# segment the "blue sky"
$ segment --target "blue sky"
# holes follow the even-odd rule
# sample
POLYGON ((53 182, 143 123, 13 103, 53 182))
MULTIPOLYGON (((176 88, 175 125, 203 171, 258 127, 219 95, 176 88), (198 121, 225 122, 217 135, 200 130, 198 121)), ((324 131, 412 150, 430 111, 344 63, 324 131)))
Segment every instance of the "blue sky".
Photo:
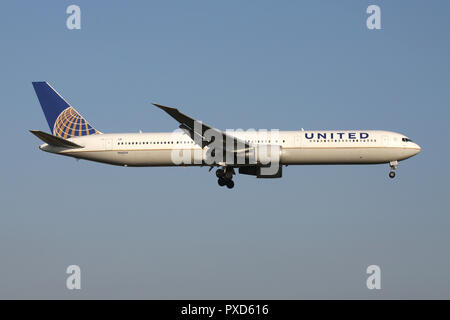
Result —
POLYGON ((450 91, 449 1, 372 1, 4 1, 0 14, 1 54, 0 64, 2 149, 0 191, 1 210, 0 237, 0 298, 247 298, 287 299, 310 298, 450 298, 449 215, 448 182, 450 178, 448 138, 450 91), (261 180, 239 175, 232 191, 218 187, 213 173, 204 168, 121 168, 55 156, 37 150, 40 143, 27 129, 49 130, 30 81, 49 81, 90 123, 103 132, 171 131, 177 127, 175 121, 151 105, 152 101, 179 107, 182 111, 218 128, 317 129, 384 129, 404 133, 422 146, 422 153, 400 164, 395 181, 388 178, 389 165, 367 166, 289 166, 281 179, 261 180), (82 289, 76 292, 65 289, 66 266, 77 263, 82 269, 82 289), (374 263, 382 267, 382 290, 366 289, 366 267, 374 263), (382 30, 371 31, 366 28, 366 7, 374 3, 381 7, 382 30), (67 30, 65 9, 72 3, 81 6, 82 30, 67 30))

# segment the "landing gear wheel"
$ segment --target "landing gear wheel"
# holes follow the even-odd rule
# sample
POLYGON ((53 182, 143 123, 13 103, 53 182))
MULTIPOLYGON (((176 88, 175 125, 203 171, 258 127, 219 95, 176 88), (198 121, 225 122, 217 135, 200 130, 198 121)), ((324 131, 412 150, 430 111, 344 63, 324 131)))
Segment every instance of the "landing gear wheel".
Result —
POLYGON ((218 181, 219 186, 221 186, 221 187, 227 184, 227 180, 223 179, 224 178, 219 178, 218 181))
POLYGON ((389 174, 389 176, 392 180, 395 176, 396 175, 394 170, 396 170, 398 166, 398 161, 396 160, 392 160, 394 161, 390 161, 389 163, 391 170, 389 174))
POLYGON ((233 176, 233 172, 230 170, 226 170, 228 171, 225 171, 224 177, 227 179, 230 179, 231 180, 233 176))
POLYGON ((216 175, 218 178, 218 182, 219 186, 225 186, 225 185, 230 189, 234 188, 234 183, 232 180, 234 174, 234 169, 231 167, 227 167, 223 168, 220 168, 216 170, 216 175))
POLYGON ((222 169, 218 169, 216 172, 216 176, 219 178, 220 178, 224 177, 225 173, 226 172, 222 169))

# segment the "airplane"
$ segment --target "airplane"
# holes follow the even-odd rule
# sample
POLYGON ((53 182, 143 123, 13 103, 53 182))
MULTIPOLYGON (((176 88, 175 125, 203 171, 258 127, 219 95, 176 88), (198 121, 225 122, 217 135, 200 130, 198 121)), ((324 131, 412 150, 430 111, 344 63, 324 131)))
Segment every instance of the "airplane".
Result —
POLYGON ((388 164, 390 168, 389 177, 393 179, 399 162, 418 154, 421 150, 420 146, 405 135, 395 132, 376 130, 332 130, 260 131, 250 130, 224 131, 216 129, 180 112, 178 109, 153 103, 153 105, 164 111, 179 123, 179 129, 172 132, 144 133, 101 133, 90 124, 47 82, 32 82, 35 91, 49 126, 51 133, 35 130, 29 131, 45 143, 38 147, 47 152, 70 157, 126 167, 197 166, 209 166, 209 172, 215 167, 219 185, 232 189, 234 185, 233 177, 236 172, 261 178, 281 178, 283 166, 296 165, 388 164))

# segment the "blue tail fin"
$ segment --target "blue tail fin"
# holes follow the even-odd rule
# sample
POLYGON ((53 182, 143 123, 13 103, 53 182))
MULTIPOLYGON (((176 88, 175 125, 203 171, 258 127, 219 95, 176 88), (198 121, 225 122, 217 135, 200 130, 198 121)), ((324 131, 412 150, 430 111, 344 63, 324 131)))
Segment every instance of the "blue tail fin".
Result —
POLYGON ((52 134, 65 139, 77 136, 82 136, 94 134, 98 134, 101 133, 94 128, 71 106, 65 101, 63 97, 46 82, 32 82, 33 86, 46 118, 52 134))

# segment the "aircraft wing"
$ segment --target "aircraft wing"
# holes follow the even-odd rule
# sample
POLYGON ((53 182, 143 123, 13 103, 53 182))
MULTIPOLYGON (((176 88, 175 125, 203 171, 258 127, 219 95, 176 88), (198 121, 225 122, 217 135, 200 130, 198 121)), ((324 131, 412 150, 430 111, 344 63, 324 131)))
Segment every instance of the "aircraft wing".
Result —
POLYGON ((245 141, 232 136, 218 129, 214 128, 184 114, 179 111, 178 109, 161 105, 155 103, 151 103, 155 106, 163 110, 180 123, 179 127, 190 135, 193 140, 199 145, 198 141, 202 141, 200 146, 202 148, 211 143, 205 135, 206 131, 209 131, 207 136, 221 136, 224 147, 224 151, 236 153, 245 151, 254 148, 245 141), (234 143, 227 143, 232 141, 234 143))

